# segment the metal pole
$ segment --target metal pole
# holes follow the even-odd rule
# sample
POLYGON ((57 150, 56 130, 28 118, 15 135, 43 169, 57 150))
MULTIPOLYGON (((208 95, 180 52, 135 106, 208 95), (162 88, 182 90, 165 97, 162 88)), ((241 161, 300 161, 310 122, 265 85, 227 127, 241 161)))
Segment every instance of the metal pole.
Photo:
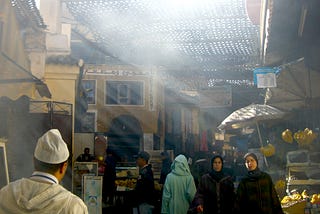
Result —
MULTIPOLYGON (((263 146, 263 144, 260 130, 259 126, 258 121, 256 121, 257 133, 258 131, 259 141, 262 148, 263 146)), ((263 155, 264 159, 264 161, 266 165, 267 169, 269 167, 268 164, 266 157, 263 155)))

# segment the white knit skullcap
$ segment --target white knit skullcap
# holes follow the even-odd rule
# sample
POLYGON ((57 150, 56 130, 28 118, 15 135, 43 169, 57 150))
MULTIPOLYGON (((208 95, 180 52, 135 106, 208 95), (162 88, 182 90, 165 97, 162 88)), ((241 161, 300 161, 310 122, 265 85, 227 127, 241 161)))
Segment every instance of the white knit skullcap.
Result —
POLYGON ((44 135, 39 138, 35 149, 34 156, 37 160, 47 163, 52 164, 58 164, 64 162, 68 159, 69 155, 69 151, 67 147, 67 145, 62 138, 61 134, 60 134, 59 130, 55 129, 50 129, 52 130, 47 131, 44 135))

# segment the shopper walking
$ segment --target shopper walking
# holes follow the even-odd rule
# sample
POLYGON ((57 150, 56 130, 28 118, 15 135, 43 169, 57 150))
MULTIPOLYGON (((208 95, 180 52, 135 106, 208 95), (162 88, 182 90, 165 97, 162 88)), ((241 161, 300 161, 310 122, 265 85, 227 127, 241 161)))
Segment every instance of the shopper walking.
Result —
POLYGON ((158 205, 157 208, 161 209, 163 188, 167 176, 171 171, 171 167, 172 161, 170 156, 168 152, 166 151, 162 151, 160 155, 161 155, 162 163, 161 169, 159 182, 160 186, 160 191, 158 195, 158 200, 159 198, 157 205, 158 205))
POLYGON ((105 166, 105 168, 103 176, 103 200, 109 205, 113 205, 114 203, 114 196, 116 191, 116 187, 115 183, 116 179, 116 159, 114 155, 114 151, 112 149, 108 148, 106 151, 105 166))
POLYGON ((135 189, 136 194, 136 198, 138 205, 138 213, 141 214, 152 214, 153 211, 155 207, 154 208, 155 202, 155 196, 154 179, 153 174, 152 167, 148 162, 150 158, 150 154, 144 151, 142 151, 138 153, 136 163, 137 161, 137 165, 139 168, 139 175, 135 189))
POLYGON ((60 133, 57 129, 51 129, 38 139, 34 154, 34 163, 35 171, 29 178, 25 178, 15 181, 4 187, 0 191, 0 213, 9 214, 17 214, 21 213, 25 214, 29 213, 36 214, 50 213, 61 214, 87 214, 88 212, 87 207, 81 199, 67 190, 59 184, 63 178, 67 169, 67 161, 69 157, 69 152, 66 144, 63 140, 60 133))
POLYGON ((279 199, 271 178, 270 175, 265 172, 261 171, 258 167, 258 161, 257 156, 253 153, 247 153, 244 157, 246 167, 248 171, 247 175, 241 180, 237 189, 236 198, 235 209, 236 213, 257 214, 283 214, 283 213, 279 199))
POLYGON ((164 214, 186 214, 196 192, 196 189, 193 177, 190 172, 190 169, 186 158, 184 155, 180 155, 175 158, 172 165, 171 171, 167 176, 164 186, 163 191, 161 213, 164 214))
POLYGON ((233 182, 231 176, 226 174, 223 168, 223 158, 219 155, 215 155, 211 160, 211 166, 212 168, 210 172, 202 176, 198 186, 196 195, 193 204, 193 213, 215 214, 232 214, 233 210, 233 205, 235 196, 234 191, 234 187, 233 182))

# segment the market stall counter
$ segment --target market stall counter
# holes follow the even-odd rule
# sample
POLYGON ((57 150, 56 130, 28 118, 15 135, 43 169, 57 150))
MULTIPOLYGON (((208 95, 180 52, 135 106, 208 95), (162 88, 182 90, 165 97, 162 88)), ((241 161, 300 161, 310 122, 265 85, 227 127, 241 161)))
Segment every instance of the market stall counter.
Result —
MULTIPOLYGON (((139 170, 135 163, 130 162, 126 163, 121 162, 117 163, 116 172, 116 179, 115 183, 116 185, 116 189, 112 205, 108 203, 104 210, 107 210, 107 213, 132 213, 133 208, 137 206, 136 199, 136 195, 135 188, 139 174, 139 170)), ((155 180, 155 189, 158 190, 160 196, 160 186, 157 180, 155 180)), ((158 209, 158 206, 155 207, 158 209)))
POLYGON ((116 185, 116 189, 114 201, 114 205, 117 206, 133 206, 134 204, 134 190, 137 180, 139 174, 139 170, 138 169, 135 165, 135 163, 119 163, 117 167, 116 168, 116 179, 115 183, 116 185))
POLYGON ((287 153, 287 195, 282 198, 281 202, 284 212, 288 214, 296 214, 300 213, 315 214, 320 213, 320 171, 319 152, 312 152, 307 150, 299 149, 301 150, 291 151, 287 153))

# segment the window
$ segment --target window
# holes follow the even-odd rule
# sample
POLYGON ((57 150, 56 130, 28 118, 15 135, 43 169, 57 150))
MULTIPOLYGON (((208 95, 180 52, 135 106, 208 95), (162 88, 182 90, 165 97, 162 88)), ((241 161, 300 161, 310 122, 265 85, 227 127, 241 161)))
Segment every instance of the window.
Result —
POLYGON ((96 104, 96 80, 83 80, 82 82, 84 89, 86 93, 86 100, 88 104, 96 104))
POLYGON ((95 132, 96 130, 96 112, 87 112, 85 116, 82 121, 82 132, 95 132))
POLYGON ((139 81, 107 81, 106 84, 106 104, 111 105, 142 105, 144 104, 143 97, 143 82, 139 81))

